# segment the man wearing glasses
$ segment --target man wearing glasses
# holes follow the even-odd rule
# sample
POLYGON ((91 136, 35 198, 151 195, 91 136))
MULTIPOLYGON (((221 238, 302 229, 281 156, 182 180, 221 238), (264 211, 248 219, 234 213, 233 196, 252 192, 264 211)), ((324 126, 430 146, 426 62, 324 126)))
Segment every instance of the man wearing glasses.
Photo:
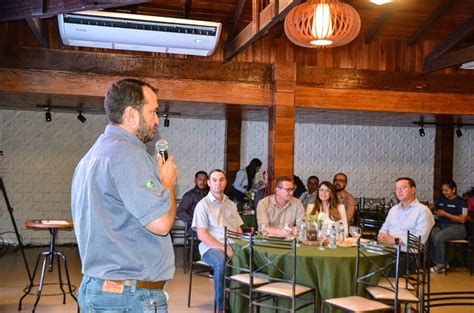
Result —
POLYGON ((269 196, 259 201, 257 208, 257 219, 259 225, 265 225, 268 235, 279 236, 286 236, 291 229, 295 226, 299 227, 299 225, 303 222, 305 215, 303 206, 300 200, 294 197, 293 198, 294 185, 292 181, 289 177, 283 176, 277 178, 275 192, 275 194, 269 196))
POLYGON ((342 173, 336 173, 333 179, 333 183, 336 190, 338 199, 341 204, 343 204, 346 210, 346 214, 348 225, 351 225, 354 216, 356 212, 356 201, 353 195, 346 190, 348 179, 346 174, 342 173))

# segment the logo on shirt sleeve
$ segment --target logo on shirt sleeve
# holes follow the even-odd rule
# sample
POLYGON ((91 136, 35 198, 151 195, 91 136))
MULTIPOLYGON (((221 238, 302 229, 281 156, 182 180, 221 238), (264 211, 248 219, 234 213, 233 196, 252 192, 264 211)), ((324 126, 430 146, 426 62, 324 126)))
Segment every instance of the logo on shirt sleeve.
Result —
POLYGON ((155 186, 155 182, 154 184, 153 180, 147 180, 145 184, 145 186, 149 189, 153 189, 155 186))

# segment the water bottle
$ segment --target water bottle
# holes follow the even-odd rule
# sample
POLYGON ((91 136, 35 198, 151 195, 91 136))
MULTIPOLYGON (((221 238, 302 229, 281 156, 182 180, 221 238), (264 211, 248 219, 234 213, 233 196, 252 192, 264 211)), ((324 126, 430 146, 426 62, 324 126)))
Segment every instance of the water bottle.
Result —
POLYGON ((334 249, 337 247, 336 240, 336 229, 334 224, 332 224, 330 232, 329 244, 329 248, 334 249))
POLYGON ((344 242, 345 236, 345 231, 344 224, 341 222, 339 222, 338 229, 338 241, 342 242, 343 240, 344 242))

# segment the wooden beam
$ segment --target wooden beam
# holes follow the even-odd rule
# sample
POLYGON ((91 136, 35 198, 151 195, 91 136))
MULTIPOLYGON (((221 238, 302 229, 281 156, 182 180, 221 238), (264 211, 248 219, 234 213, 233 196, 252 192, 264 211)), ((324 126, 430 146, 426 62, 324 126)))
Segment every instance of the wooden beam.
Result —
POLYGON ((237 4, 236 9, 234 12, 234 14, 231 27, 229 33, 227 42, 231 42, 229 41, 234 38, 241 21, 241 17, 244 6, 245 6, 246 0, 239 0, 237 4))
POLYGON ((463 93, 472 94, 474 90, 474 79, 470 79, 471 76, 455 74, 428 74, 409 72, 396 72, 365 70, 326 68, 299 66, 297 69, 297 85, 303 87, 310 87, 336 89, 359 89, 387 91, 404 91, 422 93, 463 93))
POLYGON ((386 9, 385 10, 382 15, 376 23, 371 29, 369 29, 365 35, 365 44, 367 44, 371 43, 374 38, 375 38, 377 34, 383 27, 391 18, 396 11, 396 6, 392 4, 388 4, 386 9))
POLYGON ((79 0, 50 0, 46 1, 40 0, 2 0, 0 3, 0 22, 26 19, 33 17, 44 18, 51 17, 58 14, 86 10, 94 10, 128 5, 146 2, 150 0, 109 0, 105 1, 79 0))
POLYGON ((46 32, 47 27, 42 19, 38 18, 27 18, 26 20, 29 26, 38 42, 43 48, 47 48, 49 47, 47 37, 47 30, 46 32))
POLYGON ((414 45, 418 40, 424 36, 424 35, 442 15, 450 8, 454 1, 452 0, 444 0, 439 6, 435 12, 431 15, 429 19, 427 19, 413 35, 409 38, 407 42, 407 46, 410 47, 414 45))
POLYGON ((434 168, 433 193, 433 199, 438 199, 441 195, 441 191, 442 181, 451 180, 453 177, 454 149, 454 125, 436 125, 435 144, 434 168))
POLYGON ((186 0, 185 2, 183 15, 185 19, 188 19, 189 17, 190 12, 192 4, 192 0, 186 0))
MULTIPOLYGON (((276 14, 270 15, 265 14, 265 20, 262 19, 262 14, 259 15, 258 22, 254 20, 248 25, 252 25, 252 29, 250 31, 247 27, 232 40, 225 45, 224 50, 224 60, 228 61, 240 52, 255 42, 263 36, 277 23, 283 20, 292 8, 299 4, 302 0, 283 0, 279 2, 276 14)), ((272 1, 269 5, 276 5, 272 1)))
POLYGON ((464 23, 436 47, 425 57, 425 61, 434 59, 444 54, 462 40, 474 30, 474 15, 464 23))
POLYGON ((466 115, 474 115, 474 94, 467 94, 425 93, 371 90, 356 90, 301 87, 297 86, 295 89, 295 106, 305 108, 336 109, 370 111, 376 111, 400 113, 414 113, 466 115))
POLYGON ((295 64, 273 64, 273 104, 270 110, 269 119, 268 152, 268 169, 270 188, 272 194, 275 187, 276 178, 280 176, 287 176, 293 179, 294 171, 294 147, 295 125, 295 104, 294 106, 296 79, 296 69, 295 64))
MULTIPOLYGON (((0 92, 26 93, 59 95, 80 96, 103 97, 111 83, 128 76, 110 75, 104 75, 88 73, 55 72, 49 71, 21 70, 0 68, 0 92)), ((240 82, 210 81, 203 81, 183 79, 174 79, 152 78, 142 76, 140 77, 159 89, 158 97, 160 100, 201 102, 208 103, 224 103, 242 105, 268 106, 272 102, 271 85, 259 85, 240 82)))
POLYGON ((425 57, 424 68, 424 72, 427 73, 447 68, 453 66, 457 66, 464 63, 469 62, 474 60, 474 44, 472 46, 462 49, 450 52, 440 56, 434 58, 426 59, 425 57))
POLYGON ((91 52, 68 50, 55 50, 51 49, 10 47, 0 46, 0 67, 16 69, 32 69, 46 71, 55 71, 85 73, 94 73, 104 75, 138 77, 182 79, 218 81, 229 81, 268 85, 271 84, 271 66, 267 64, 255 63, 202 61, 198 60, 162 58, 146 56, 91 52))

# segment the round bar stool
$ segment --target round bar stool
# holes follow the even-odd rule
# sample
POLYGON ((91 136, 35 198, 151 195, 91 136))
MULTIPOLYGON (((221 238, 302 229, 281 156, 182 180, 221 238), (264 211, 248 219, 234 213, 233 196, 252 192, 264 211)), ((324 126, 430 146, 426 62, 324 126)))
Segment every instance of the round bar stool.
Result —
POLYGON ((77 299, 73 293, 75 290, 71 284, 68 270, 66 257, 60 252, 55 250, 55 244, 56 236, 59 230, 67 230, 69 231, 73 229, 73 224, 72 220, 29 220, 25 222, 27 228, 35 230, 49 230, 50 236, 50 240, 49 251, 42 252, 37 256, 32 276, 28 286, 24 289, 24 293, 19 302, 18 310, 21 310, 23 300, 30 292, 34 286, 38 286, 38 289, 36 293, 36 300, 34 304, 32 312, 35 312, 36 307, 40 299, 42 292, 46 270, 46 264, 48 260, 48 271, 53 272, 54 258, 57 257, 57 264, 59 280, 59 286, 63 295, 63 304, 66 304, 66 291, 64 291, 61 270, 61 259, 63 262, 67 280, 68 292, 77 303, 77 299), (38 268, 40 257, 43 257, 43 262, 40 280, 38 285, 33 284, 38 268))

